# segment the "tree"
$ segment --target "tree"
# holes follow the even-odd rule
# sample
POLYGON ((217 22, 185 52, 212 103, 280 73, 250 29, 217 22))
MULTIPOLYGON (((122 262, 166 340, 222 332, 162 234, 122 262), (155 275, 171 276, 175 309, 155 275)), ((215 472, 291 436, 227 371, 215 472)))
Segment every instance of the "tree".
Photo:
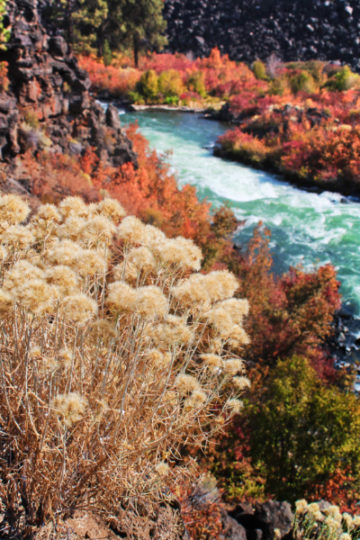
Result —
POLYGON ((322 383, 306 359, 294 356, 291 360, 281 360, 271 371, 267 379, 260 382, 261 388, 253 388, 253 403, 245 409, 249 416, 251 456, 266 480, 266 490, 282 500, 294 501, 305 494, 309 496, 314 495, 315 485, 325 485, 339 470, 346 471, 352 479, 352 487, 358 492, 360 485, 360 459, 358 449, 358 443, 360 435, 360 400, 353 392, 345 392, 334 386, 322 383))
POLYGON ((163 4, 163 0, 109 0, 109 17, 114 19, 111 22, 113 26, 116 18, 117 32, 111 34, 110 38, 111 44, 114 48, 118 48, 119 44, 133 48, 135 65, 138 66, 139 54, 141 50, 153 48, 158 49, 162 48, 166 43, 166 38, 163 34, 166 28, 166 23, 162 16, 163 4))

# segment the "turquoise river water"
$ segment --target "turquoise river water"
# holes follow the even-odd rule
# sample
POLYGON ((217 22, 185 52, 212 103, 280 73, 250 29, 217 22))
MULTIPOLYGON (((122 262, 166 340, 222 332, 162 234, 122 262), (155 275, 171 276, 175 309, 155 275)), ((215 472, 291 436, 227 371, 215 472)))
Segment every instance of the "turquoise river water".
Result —
POLYGON ((305 269, 310 270, 319 265, 331 262, 337 270, 344 304, 353 310, 356 317, 360 317, 360 202, 329 192, 319 194, 300 190, 278 179, 272 175, 212 156, 212 147, 217 138, 227 127, 218 122, 204 119, 194 114, 174 112, 146 111, 125 114, 120 110, 123 124, 137 120, 141 131, 150 142, 151 147, 162 153, 169 152, 167 160, 174 169, 179 185, 190 184, 195 186, 201 199, 206 198, 216 207, 227 201, 232 207, 238 219, 245 220, 245 225, 238 230, 234 240, 240 245, 248 242, 255 224, 260 220, 272 231, 271 246, 274 259, 274 271, 278 273, 285 271, 290 265, 302 264, 305 269))

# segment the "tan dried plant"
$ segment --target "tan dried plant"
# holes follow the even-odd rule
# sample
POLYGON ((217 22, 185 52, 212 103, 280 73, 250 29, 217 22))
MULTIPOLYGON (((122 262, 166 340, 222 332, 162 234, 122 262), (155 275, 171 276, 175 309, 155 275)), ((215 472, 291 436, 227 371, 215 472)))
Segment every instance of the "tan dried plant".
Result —
POLYGON ((39 524, 71 513, 78 508, 93 508, 115 526, 124 508, 136 509, 146 504, 166 498, 177 474, 186 474, 179 451, 183 445, 204 440, 230 416, 241 409, 240 394, 250 383, 245 377, 245 363, 238 355, 249 340, 241 324, 249 309, 246 300, 232 298, 239 284, 229 272, 199 273, 202 253, 192 241, 181 238, 168 240, 157 228, 144 224, 133 216, 124 217, 124 211, 116 201, 108 200, 89 205, 74 197, 67 198, 58 206, 44 205, 25 223, 29 212, 23 199, 0 195, 0 222, 9 224, 1 232, 0 311, 1 358, 0 369, 0 511, 3 515, 1 535, 21 534, 24 539, 39 524))

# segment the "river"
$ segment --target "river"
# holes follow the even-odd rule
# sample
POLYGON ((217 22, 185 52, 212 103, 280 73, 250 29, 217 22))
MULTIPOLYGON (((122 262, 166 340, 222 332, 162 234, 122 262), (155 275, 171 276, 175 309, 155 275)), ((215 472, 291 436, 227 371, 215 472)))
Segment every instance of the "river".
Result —
POLYGON ((147 111, 128 113, 120 110, 122 123, 138 121, 140 131, 149 140, 151 147, 162 153, 169 152, 166 159, 171 165, 177 177, 179 185, 190 184, 196 187, 200 199, 206 198, 216 207, 227 201, 239 220, 245 220, 245 225, 239 229, 235 237, 236 243, 242 245, 249 240, 255 224, 260 220, 271 230, 271 247, 274 260, 274 271, 279 274, 292 266, 301 264, 306 271, 329 262, 335 266, 341 285, 343 304, 353 312, 356 318, 360 318, 360 203, 335 193, 324 192, 319 194, 298 189, 272 175, 212 156, 212 147, 217 137, 225 131, 226 126, 216 121, 204 119, 194 114, 175 112, 147 111))

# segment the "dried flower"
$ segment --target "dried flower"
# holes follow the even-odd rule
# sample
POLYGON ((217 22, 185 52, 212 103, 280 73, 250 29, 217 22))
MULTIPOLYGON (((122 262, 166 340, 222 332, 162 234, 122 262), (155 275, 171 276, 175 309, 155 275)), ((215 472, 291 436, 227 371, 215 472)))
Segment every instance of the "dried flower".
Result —
POLYGON ((232 380, 233 383, 239 391, 242 391, 251 387, 251 382, 247 377, 243 376, 234 376, 232 380))
POLYGON ((0 196, 0 222, 6 222, 10 225, 15 225, 20 223, 24 221, 27 217, 30 212, 30 209, 26 202, 25 202, 18 196, 10 194, 0 196))
POLYGON ((65 347, 59 351, 58 357, 60 362, 65 369, 67 369, 71 366, 73 357, 72 353, 69 349, 65 347))
POLYGON ((152 249, 163 265, 168 266, 190 269, 198 271, 201 267, 201 261, 203 257, 200 248, 196 246, 192 240, 179 237, 172 239, 164 239, 164 240, 153 244, 152 249))
POLYGON ((81 293, 79 294, 71 295, 64 298, 61 307, 61 311, 63 316, 65 320, 82 325, 89 321, 97 312, 97 306, 96 302, 86 295, 81 293))
POLYGON ((72 265, 79 273, 82 277, 91 277, 97 275, 95 274, 103 275, 107 272, 107 262, 98 251, 90 249, 83 249, 80 258, 75 262, 72 265))
POLYGON ((81 232, 84 226, 88 222, 83 218, 76 215, 70 215, 65 221, 62 225, 58 226, 57 231, 56 229, 56 234, 59 238, 63 238, 69 240, 75 241, 75 242, 79 240, 81 232))
POLYGON ((89 212, 88 206, 85 203, 80 197, 74 196, 70 196, 62 200, 59 205, 59 209, 62 215, 66 218, 70 216, 87 217, 89 212))
POLYGON ((168 301, 160 288, 155 286, 147 286, 145 287, 140 287, 136 289, 135 310, 137 314, 143 317, 148 319, 152 319, 156 317, 163 317, 167 313, 169 308, 168 301))
POLYGON ((182 373, 176 377, 175 382, 175 387, 178 391, 180 395, 184 396, 196 390, 200 390, 200 385, 198 381, 194 376, 182 373))
POLYGON ((25 260, 17 261, 9 271, 5 273, 4 282, 4 288, 8 290, 12 290, 19 286, 20 286, 32 279, 44 279, 44 272, 38 267, 33 265, 29 262, 25 260))
POLYGON ((30 229, 26 227, 19 225, 10 225, 2 235, 1 239, 4 244, 13 248, 21 249, 25 249, 29 247, 35 240, 34 236, 30 229))
POLYGON ((230 316, 234 324, 242 325, 244 316, 247 316, 249 311, 249 304, 246 299, 230 298, 217 303, 217 307, 223 308, 230 316))
POLYGON ((232 358, 234 359, 229 359, 225 361, 224 360, 223 367, 225 372, 233 376, 240 372, 241 374, 244 370, 244 361, 240 359, 238 359, 232 358))
POLYGON ((14 307, 15 300, 11 294, 7 291, 2 288, 0 288, 0 314, 5 314, 14 307))
POLYGON ((170 470, 170 468, 168 464, 166 462, 162 461, 156 464, 155 469, 158 475, 163 477, 168 475, 170 470))
POLYGON ((209 294, 212 302, 217 302, 217 301, 226 299, 232 296, 238 288, 239 284, 237 279, 231 272, 224 270, 219 271, 215 271, 211 272, 204 277, 209 294))
POLYGON ((166 368, 170 365, 171 361, 171 354, 168 352, 163 352, 157 349, 153 348, 145 351, 144 356, 145 361, 149 363, 152 367, 160 369, 166 368))
POLYGON ((147 247, 143 246, 137 248, 133 248, 129 251, 126 263, 126 267, 129 264, 131 268, 135 268, 137 275, 140 271, 146 274, 154 271, 156 267, 156 263, 153 254, 147 247))
POLYGON ((117 236, 124 241, 131 244, 141 244, 145 236, 145 226, 139 219, 134 216, 128 216, 123 219, 121 223, 117 229, 117 236))
POLYGON ((53 402, 53 407, 57 415, 59 416, 66 427, 71 428, 73 424, 79 421, 83 416, 86 410, 88 404, 86 398, 82 396, 76 392, 71 392, 66 394, 60 394, 56 396, 53 402))
POLYGON ((206 286, 205 276, 198 274, 193 274, 187 279, 182 280, 175 286, 171 289, 171 293, 175 300, 177 300, 183 308, 187 308, 198 312, 208 309, 210 306, 210 299, 209 292, 206 286))
POLYGON ((342 533, 339 537, 339 540, 351 540, 351 538, 350 534, 346 533, 342 533))
POLYGON ((68 266, 76 265, 79 259, 81 258, 83 250, 78 244, 70 240, 63 240, 58 242, 46 251, 45 255, 49 262, 54 264, 63 265, 70 265, 68 266))
POLYGON ((110 198, 106 198, 95 205, 94 206, 94 213, 101 214, 106 217, 112 220, 117 225, 122 217, 123 218, 126 214, 125 210, 117 200, 110 198))
POLYGON ((0 262, 3 262, 7 257, 7 251, 5 247, 0 245, 0 262))
POLYGON ((193 338, 193 333, 189 327, 185 322, 183 318, 172 315, 168 315, 163 323, 158 324, 152 328, 152 338, 155 343, 162 348, 166 349, 181 344, 188 344, 193 338))
POLYGON ((99 215, 89 219, 84 222, 82 227, 80 231, 80 239, 88 245, 96 246, 94 245, 101 244, 110 245, 113 237, 116 231, 116 228, 112 221, 103 215, 99 215))
POLYGON ((229 409, 232 414, 239 414, 243 408, 244 405, 242 401, 235 398, 233 398, 226 401, 226 408, 229 409))
POLYGON ((46 313, 52 313, 59 296, 58 291, 56 287, 47 283, 41 279, 32 279, 17 287, 14 291, 14 293, 16 300, 20 305, 24 309, 31 312, 36 315, 40 315, 46 313))
POLYGON ((300 499, 295 502, 296 513, 298 514, 302 514, 306 512, 307 510, 308 504, 306 500, 304 499, 300 499))
POLYGON ((67 266, 61 265, 57 265, 49 268, 45 273, 45 277, 48 283, 52 284, 57 286, 59 290, 62 295, 68 295, 72 293, 77 289, 78 285, 78 279, 75 273, 72 269, 67 266))
POLYGON ((223 360, 221 356, 211 353, 207 353, 205 354, 201 354, 200 357, 203 361, 206 366, 212 369, 220 370, 223 366, 223 360))
POLYGON ((106 302, 112 312, 118 313, 119 312, 129 312, 133 311, 135 305, 136 297, 136 289, 134 289, 125 282, 123 281, 115 281, 109 285, 108 289, 108 293, 107 297, 106 302))
POLYGON ((61 223, 61 216, 56 206, 52 204, 42 204, 38 209, 36 214, 32 220, 36 223, 43 221, 47 223, 50 222, 61 223))
POLYGON ((205 392, 201 389, 200 388, 194 390, 189 397, 185 399, 184 405, 184 409, 188 410, 191 409, 196 409, 204 405, 204 404, 207 400, 207 396, 205 392))

